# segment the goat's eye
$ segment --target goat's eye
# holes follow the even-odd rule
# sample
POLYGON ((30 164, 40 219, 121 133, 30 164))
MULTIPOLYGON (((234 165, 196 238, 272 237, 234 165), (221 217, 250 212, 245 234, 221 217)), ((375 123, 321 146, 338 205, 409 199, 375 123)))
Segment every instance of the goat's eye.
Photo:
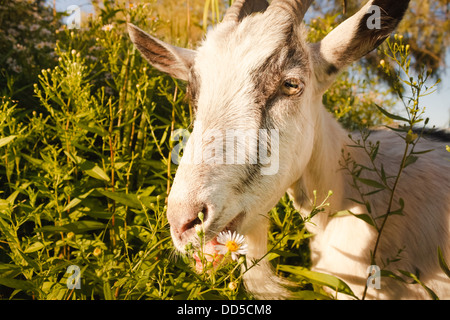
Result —
POLYGON ((303 84, 301 80, 296 78, 289 78, 284 81, 281 89, 283 93, 283 94, 291 96, 292 95, 298 95, 302 93, 303 91, 303 84))

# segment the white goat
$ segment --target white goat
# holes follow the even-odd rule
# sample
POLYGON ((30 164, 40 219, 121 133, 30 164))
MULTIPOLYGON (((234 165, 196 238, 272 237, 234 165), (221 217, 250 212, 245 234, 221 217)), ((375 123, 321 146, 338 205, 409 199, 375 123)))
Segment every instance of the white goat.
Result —
MULTIPOLYGON (((365 287, 370 256, 377 234, 374 228, 354 216, 330 217, 331 213, 347 209, 354 213, 364 213, 366 209, 349 199, 358 197, 351 185, 352 178, 340 169, 341 151, 348 152, 357 163, 369 166, 369 159, 362 149, 348 147, 352 142, 345 131, 322 105, 322 95, 342 68, 374 49, 394 30, 407 8, 409 1, 370 0, 363 8, 332 31, 319 43, 310 44, 305 41, 303 17, 312 1, 274 0, 270 5, 264 0, 235 0, 221 23, 211 30, 197 50, 178 48, 161 41, 130 24, 129 33, 135 45, 153 66, 177 78, 188 81, 188 87, 195 109, 195 118, 201 126, 195 125, 184 153, 192 153, 196 144, 204 151, 211 148, 211 140, 201 138, 207 130, 224 131, 228 129, 277 129, 279 133, 279 162, 277 174, 260 174, 266 163, 236 165, 203 163, 194 164, 182 158, 168 200, 168 217, 175 246, 182 252, 187 243, 193 241, 199 211, 204 211, 206 239, 211 242, 222 230, 234 230, 246 236, 249 258, 261 258, 267 251, 268 218, 266 214, 287 191, 299 209, 308 212, 313 190, 326 197, 328 190, 334 190, 329 211, 313 217, 311 249, 314 270, 329 273, 343 279, 360 298, 365 287), (372 12, 368 9, 374 5, 380 9, 379 28, 370 29, 368 25, 372 12)), ((399 248, 405 248, 399 261, 389 264, 390 270, 405 270, 415 274, 441 298, 450 298, 450 280, 440 269, 437 257, 437 247, 441 247, 445 259, 450 262, 450 165, 443 141, 422 139, 416 150, 436 149, 420 156, 416 163, 406 168, 397 187, 395 203, 404 198, 404 216, 391 216, 384 229, 376 256, 383 259, 395 257, 399 248)), ((289 298, 289 292, 273 272, 269 262, 264 260, 245 274, 246 287, 258 298, 289 298)), ((402 156, 404 141, 391 131, 381 130, 372 133, 370 139, 381 142, 376 164, 382 163, 387 175, 396 175, 402 156)), ((419 286, 383 277, 381 289, 369 288, 367 298, 427 298, 427 293, 419 286)), ((368 197, 374 218, 385 213, 390 192, 382 191, 368 197)), ((369 171, 364 178, 372 178, 369 171)))

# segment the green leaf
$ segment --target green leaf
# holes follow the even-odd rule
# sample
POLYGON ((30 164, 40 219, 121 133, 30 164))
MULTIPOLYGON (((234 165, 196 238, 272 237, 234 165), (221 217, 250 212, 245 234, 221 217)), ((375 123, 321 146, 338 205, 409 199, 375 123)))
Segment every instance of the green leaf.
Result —
POLYGON ((8 278, 0 278, 0 285, 3 285, 11 288, 23 290, 34 290, 35 288, 34 284, 30 281, 21 280, 8 278))
POLYGON ((418 160, 418 157, 417 156, 409 155, 406 159, 404 164, 404 168, 405 168, 410 165, 414 163, 418 160))
POLYGON ((389 270, 381 270, 380 274, 382 277, 386 277, 391 278, 404 283, 408 283, 404 279, 393 272, 389 270))
POLYGON ((30 253, 38 251, 44 248, 44 244, 40 242, 35 242, 26 249, 25 248, 24 253, 30 253))
POLYGON ((46 226, 39 228, 36 229, 36 232, 67 232, 82 233, 88 231, 96 230, 101 229, 105 229, 106 225, 102 223, 97 221, 83 220, 84 221, 79 221, 63 225, 64 226, 46 226))
POLYGON ((384 184, 387 185, 387 179, 383 164, 381 164, 381 177, 384 184))
POLYGON ((278 267, 281 271, 288 272, 305 279, 314 284, 325 286, 337 291, 351 296, 356 298, 353 292, 347 284, 341 280, 331 275, 326 274, 313 271, 307 269, 303 267, 298 266, 284 265, 279 265, 278 267))
POLYGON ((329 216, 335 218, 345 216, 352 215, 349 210, 343 210, 339 211, 334 213, 335 214, 333 214, 329 216))
POLYGON ((99 180, 110 181, 109 177, 99 166, 94 163, 87 160, 85 160, 79 164, 80 168, 87 174, 92 177, 99 180))
POLYGON ((4 210, 9 208, 10 207, 10 203, 6 200, 2 199, 0 199, 0 210, 4 210))
POLYGON ((13 259, 16 264, 22 264, 23 262, 24 261, 19 261, 21 257, 20 252, 21 248, 20 246, 20 242, 14 229, 13 229, 11 224, 6 222, 1 218, 0 219, 0 230, 3 236, 5 237, 8 244, 13 254, 13 259))
POLYGON ((94 122, 93 121, 88 123, 78 122, 76 124, 77 126, 90 132, 98 135, 104 137, 108 135, 108 131, 107 131, 100 126, 99 126, 94 122))
POLYGON ((409 122, 409 120, 403 117, 390 113, 376 104, 375 105, 378 109, 381 112, 386 116, 391 119, 400 121, 409 122))
POLYGON ((134 208, 138 209, 142 209, 142 206, 136 195, 132 194, 128 194, 117 192, 108 191, 108 190, 97 189, 97 193, 98 192, 103 195, 124 205, 134 208))
POLYGON ((0 139, 0 148, 8 144, 12 141, 17 137, 16 135, 13 135, 3 138, 0 139))
POLYGON ((377 142, 375 148, 371 151, 370 156, 371 160, 374 161, 378 153, 380 144, 378 143, 380 142, 377 142))
POLYGON ((371 216, 367 214, 351 214, 355 217, 362 220, 372 226, 377 229, 377 227, 371 216))
POLYGON ((381 215, 375 218, 376 219, 382 219, 386 217, 387 216, 394 215, 398 215, 403 216, 404 214, 403 215, 404 204, 404 200, 401 198, 400 197, 399 202, 400 208, 393 211, 390 211, 389 213, 381 215))
POLYGON ((76 155, 71 154, 66 151, 63 152, 74 162, 79 166, 81 170, 85 172, 88 175, 96 179, 106 181, 110 181, 109 177, 99 166, 92 162, 84 159, 76 155))
POLYGON ((365 196, 369 196, 377 193, 384 190, 385 189, 376 189, 370 192, 362 194, 365 196))
MULTIPOLYGON (((280 250, 274 249, 272 249, 271 252, 277 256, 288 257, 298 257, 298 254, 293 253, 280 250)), ((275 257, 276 256, 272 257, 275 258, 275 257)))
MULTIPOLYGON (((394 132, 399 132, 403 133, 407 132, 407 129, 404 127, 395 127, 385 126, 391 130, 396 131, 394 132)), ((399 135, 399 136, 403 137, 400 135, 399 135)))
POLYGON ((109 281, 105 281, 103 285, 103 291, 105 300, 115 300, 115 297, 113 292, 108 282, 109 281))
POLYGON ((450 270, 443 256, 443 254, 440 247, 438 247, 438 252, 439 264, 444 273, 450 278, 450 270))
POLYGON ((358 177, 356 177, 357 180, 367 185, 380 189, 384 189, 387 187, 381 183, 371 179, 367 179, 358 177))
POLYGON ((31 157, 25 154, 21 154, 22 157, 37 167, 42 169, 48 172, 52 172, 52 170, 49 163, 46 162, 42 160, 31 157))
POLYGON ((105 224, 98 221, 86 220, 82 220, 84 221, 79 221, 68 224, 64 226, 71 231, 75 233, 82 233, 88 231, 96 230, 101 229, 105 229, 106 225, 105 224))
POLYGON ((27 183, 23 185, 19 189, 15 191, 11 194, 10 194, 6 200, 7 201, 8 201, 11 206, 13 206, 15 201, 15 200, 22 190, 26 189, 30 184, 27 183))
POLYGON ((438 296, 428 287, 423 283, 420 280, 416 275, 407 271, 402 270, 398 270, 399 272, 408 277, 414 280, 414 282, 419 284, 423 287, 430 297, 434 300, 439 300, 438 296))
POLYGON ((345 198, 347 199, 354 202, 359 204, 364 205, 364 203, 360 200, 359 200, 352 198, 345 198))
POLYGON ((429 149, 428 150, 418 151, 414 151, 410 153, 412 154, 423 154, 431 152, 435 150, 436 149, 429 149))
POLYGON ((72 209, 80 203, 90 195, 96 189, 91 189, 91 190, 71 200, 69 204, 62 210, 65 211, 72 209))
POLYGON ((335 218, 336 217, 341 217, 351 215, 357 218, 362 220, 372 226, 377 229, 377 227, 371 216, 367 214, 355 214, 353 213, 349 210, 341 210, 331 215, 331 217, 335 218))
POLYGON ((0 263, 0 273, 5 273, 3 272, 9 271, 21 269, 21 267, 17 265, 13 264, 0 263))
POLYGON ((389 212, 390 215, 403 215, 404 203, 404 202, 403 198, 399 198, 399 202, 400 208, 394 211, 389 212))

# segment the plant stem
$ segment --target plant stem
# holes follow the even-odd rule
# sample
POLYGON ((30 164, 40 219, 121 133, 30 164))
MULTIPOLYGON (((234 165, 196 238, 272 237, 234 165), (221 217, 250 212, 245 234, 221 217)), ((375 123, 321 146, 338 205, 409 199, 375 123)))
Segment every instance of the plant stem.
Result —
MULTIPOLYGON (((393 186, 390 190, 391 192, 387 210, 381 225, 379 229, 371 259, 371 264, 374 265, 375 264, 376 256, 380 241, 383 230, 390 215, 391 210, 395 192, 402 173, 405 167, 408 156, 410 154, 413 152, 415 145, 420 138, 420 136, 414 143, 405 139, 406 144, 401 163, 393 186), (411 150, 409 148, 409 144, 413 144, 411 150)), ((408 115, 412 115, 411 116, 408 122, 411 131, 413 127, 417 120, 417 117, 420 93, 420 87, 416 87, 416 98, 411 100, 415 101, 412 112, 408 112, 408 115)), ((364 301, 367 291, 368 287, 367 280, 366 282, 362 298, 364 301)), ((368 278, 371 276, 369 273, 368 278)))
MULTIPOLYGON (((115 157, 114 159, 115 153, 115 140, 113 143, 113 110, 112 108, 111 97, 108 102, 109 102, 110 119, 110 123, 108 135, 109 141, 110 156, 111 176, 111 191, 114 192, 115 190, 115 157)), ((111 231, 112 245, 114 248, 116 244, 115 237, 115 233, 114 229, 115 223, 115 200, 112 200, 112 204, 111 227, 111 231)))

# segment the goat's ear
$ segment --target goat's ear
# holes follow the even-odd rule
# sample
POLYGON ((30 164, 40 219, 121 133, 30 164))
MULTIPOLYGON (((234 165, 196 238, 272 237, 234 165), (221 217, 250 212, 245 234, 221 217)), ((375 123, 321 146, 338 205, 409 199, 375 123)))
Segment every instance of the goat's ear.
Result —
POLYGON ((313 49, 313 58, 315 66, 316 75, 321 86, 325 90, 331 83, 339 71, 344 67, 365 55, 380 45, 398 25, 402 18, 409 4, 409 0, 370 0, 364 7, 333 30, 320 42, 312 45, 313 49))
POLYGON ((159 70, 179 79, 187 81, 188 80, 189 70, 193 63, 195 56, 195 51, 170 45, 148 34, 139 28, 129 23, 128 26, 128 31, 132 41, 136 47, 150 64, 159 70))

